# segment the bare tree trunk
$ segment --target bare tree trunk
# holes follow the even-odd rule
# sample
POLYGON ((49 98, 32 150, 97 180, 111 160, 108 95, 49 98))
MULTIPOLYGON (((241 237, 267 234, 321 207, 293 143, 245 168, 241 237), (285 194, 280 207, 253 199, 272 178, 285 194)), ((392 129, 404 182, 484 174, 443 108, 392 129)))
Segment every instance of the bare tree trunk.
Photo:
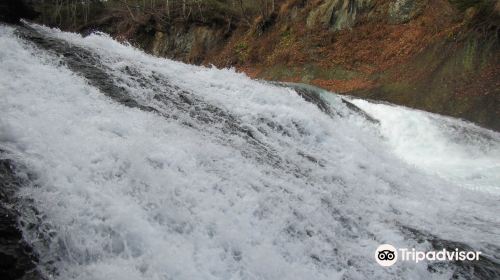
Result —
POLYGON ((239 0, 240 11, 240 15, 241 17, 245 22, 248 26, 251 26, 251 24, 245 13, 245 10, 243 0, 239 0))
POLYGON ((90 7, 91 3, 88 1, 86 1, 85 10, 84 21, 86 25, 88 23, 88 19, 90 7))
POLYGON ((72 3, 71 7, 72 9, 72 19, 74 28, 78 27, 77 26, 77 4, 75 0, 72 3))
POLYGON ((56 0, 56 8, 54 12, 54 21, 60 20, 58 22, 59 25, 61 25, 62 19, 61 13, 62 5, 63 5, 62 0, 56 0))
POLYGON ((200 15, 201 21, 204 21, 204 18, 201 5, 201 0, 197 0, 196 2, 198 5, 200 15))
POLYGON ((170 19, 170 5, 169 0, 166 0, 166 10, 168 18, 170 19))
POLYGON ((183 19, 186 19, 186 0, 182 0, 182 11, 183 19))
POLYGON ((124 4, 124 5, 127 9, 133 21, 136 21, 136 19, 131 9, 130 8, 129 3, 128 5, 127 1, 123 0, 121 0, 121 3, 124 4))

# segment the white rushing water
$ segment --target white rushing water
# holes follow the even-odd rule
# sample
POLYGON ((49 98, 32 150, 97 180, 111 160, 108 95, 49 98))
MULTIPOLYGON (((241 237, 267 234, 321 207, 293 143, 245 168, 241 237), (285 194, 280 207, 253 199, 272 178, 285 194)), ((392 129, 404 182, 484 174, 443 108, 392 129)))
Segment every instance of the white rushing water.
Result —
POLYGON ((397 106, 385 104, 376 104, 361 100, 353 100, 355 104, 374 117, 381 121, 381 133, 393 150, 395 154, 410 164, 412 164, 425 171, 442 177, 459 186, 475 190, 500 194, 500 134, 495 132, 482 129, 472 124, 450 118, 397 106))
POLYGON ((18 35, 14 27, 0 26, 0 149, 6 151, 2 156, 12 159, 30 175, 32 183, 21 189, 18 195, 36 208, 36 219, 26 213, 22 218, 28 226, 36 220, 38 225, 24 227, 25 237, 40 256, 40 267, 49 278, 64 279, 450 279, 455 269, 451 264, 428 269, 428 262, 398 264, 389 268, 379 267, 373 258, 376 247, 383 243, 425 250, 433 248, 430 237, 465 244, 497 262, 500 242, 500 210, 498 186, 499 135, 456 120, 398 107, 353 101, 380 121, 378 125, 353 112, 335 94, 328 97, 329 106, 338 115, 328 115, 296 94, 294 90, 253 80, 233 70, 192 66, 150 56, 101 34, 85 37, 34 26, 44 36, 90 53, 100 63, 95 65, 126 96, 141 106, 126 106, 105 94, 105 89, 66 64, 66 58, 59 53, 42 49, 18 35), (452 127, 469 127, 477 132, 468 143, 460 130, 452 131, 452 127), (422 238, 410 234, 407 229, 422 233, 422 238))

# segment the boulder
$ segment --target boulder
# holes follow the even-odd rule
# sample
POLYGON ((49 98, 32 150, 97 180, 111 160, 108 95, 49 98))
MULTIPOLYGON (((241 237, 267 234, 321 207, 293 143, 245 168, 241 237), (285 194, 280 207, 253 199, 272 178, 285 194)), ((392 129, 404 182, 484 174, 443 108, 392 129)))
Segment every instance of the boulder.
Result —
POLYGON ((417 16, 421 13, 423 8, 427 2, 426 0, 395 0, 390 4, 389 9, 389 22, 394 24, 398 24, 405 23, 409 21, 417 16))
POLYGON ((311 11, 307 19, 307 27, 312 28, 319 24, 323 25, 324 27, 328 27, 334 30, 340 30, 353 27, 356 21, 357 15, 368 10, 373 6, 370 0, 326 0, 324 3, 311 11))

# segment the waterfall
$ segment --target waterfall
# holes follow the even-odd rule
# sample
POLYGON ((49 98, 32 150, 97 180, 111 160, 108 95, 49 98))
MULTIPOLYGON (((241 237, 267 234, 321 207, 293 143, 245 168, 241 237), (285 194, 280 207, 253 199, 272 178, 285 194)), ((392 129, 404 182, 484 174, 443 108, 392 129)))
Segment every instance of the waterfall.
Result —
POLYGON ((98 32, 86 37, 26 23, 23 27, 0 26, 0 157, 15 163, 15 174, 25 182, 15 193, 23 237, 37 255, 39 271, 49 279, 446 279, 454 277, 500 278, 500 180, 500 135, 466 122, 406 108, 345 97, 310 87, 253 80, 233 69, 193 66, 149 55, 98 32), (482 251, 480 262, 405 262, 385 269, 375 262, 374 254, 377 246, 384 243, 421 250, 462 249, 482 251))

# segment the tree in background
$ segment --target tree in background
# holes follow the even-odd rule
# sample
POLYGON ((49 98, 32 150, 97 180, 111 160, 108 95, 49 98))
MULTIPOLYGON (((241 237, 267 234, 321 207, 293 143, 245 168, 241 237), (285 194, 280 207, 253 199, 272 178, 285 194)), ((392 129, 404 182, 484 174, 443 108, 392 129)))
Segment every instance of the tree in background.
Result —
POLYGON ((135 21, 144 16, 153 16, 166 22, 174 22, 178 21, 187 22, 197 22, 211 24, 211 23, 228 22, 233 23, 237 22, 248 26, 252 25, 255 18, 260 18, 265 21, 275 12, 275 0, 106 0, 39 0, 39 6, 45 23, 76 28, 80 25, 84 25, 88 23, 93 19, 114 11, 122 11, 129 15, 131 19, 135 21))

